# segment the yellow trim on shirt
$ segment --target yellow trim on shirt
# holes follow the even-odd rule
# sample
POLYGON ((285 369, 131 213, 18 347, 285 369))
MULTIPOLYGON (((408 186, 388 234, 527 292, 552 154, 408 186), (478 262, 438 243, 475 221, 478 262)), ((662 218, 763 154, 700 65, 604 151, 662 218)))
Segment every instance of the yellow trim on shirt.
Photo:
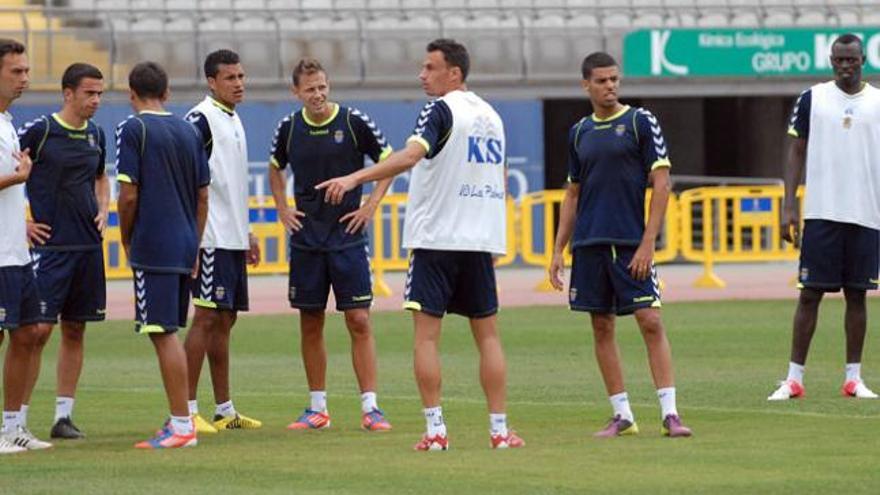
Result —
POLYGON ((88 126, 88 120, 85 121, 81 127, 77 127, 73 126, 62 119, 57 113, 53 113, 52 116, 55 121, 60 125, 66 129, 75 131, 79 131, 86 130, 88 126))
POLYGON ((318 123, 313 122, 308 116, 305 107, 301 113, 304 120, 307 124, 313 127, 323 127, 327 125, 335 119, 338 114, 339 110, 339 105, 335 103, 330 103, 335 106, 331 114, 325 121, 318 123))
POLYGON ((379 157, 380 162, 385 159, 393 153, 393 148, 390 146, 386 146, 383 150, 379 157))
POLYGON ((606 118, 600 118, 595 115, 595 113, 590 116, 596 122, 607 122, 618 118, 624 114, 624 113, 630 109, 630 105, 624 105, 622 109, 618 112, 611 116, 606 118))
POLYGON ((217 107, 227 112, 227 113, 234 114, 234 109, 228 106, 222 102, 216 99, 213 95, 208 95, 211 100, 212 104, 217 107))
POLYGON ((412 141, 416 142, 425 148, 426 154, 431 152, 431 147, 429 143, 422 137, 417 135, 413 135, 407 139, 407 143, 412 141))
POLYGON ((276 169, 280 169, 282 168, 280 164, 274 156, 272 156, 269 161, 271 165, 275 167, 276 169))
POLYGON ((652 164, 651 169, 652 171, 656 169, 665 167, 667 168, 671 168, 671 163, 669 159, 667 158, 661 158, 663 159, 659 159, 652 164))
POLYGON ((117 174, 117 181, 120 182, 129 183, 133 183, 133 180, 126 174, 117 174))
POLYGON ((800 137, 798 131, 793 127, 795 126, 791 126, 790 128, 789 126, 787 133, 788 135, 793 137, 798 138, 800 137))
POLYGON ((200 298, 193 298, 193 306, 213 309, 217 309, 218 307, 217 303, 207 300, 200 298))
POLYGON ((138 113, 140 114, 146 114, 164 116, 172 115, 172 112, 162 111, 143 110, 138 113))
POLYGON ((139 335, 140 334, 166 333, 165 328, 160 325, 141 325, 138 330, 139 335))
POLYGON ((422 307, 420 303, 415 301, 404 301, 403 306, 402 304, 403 309, 419 311, 423 310, 422 309, 422 307))

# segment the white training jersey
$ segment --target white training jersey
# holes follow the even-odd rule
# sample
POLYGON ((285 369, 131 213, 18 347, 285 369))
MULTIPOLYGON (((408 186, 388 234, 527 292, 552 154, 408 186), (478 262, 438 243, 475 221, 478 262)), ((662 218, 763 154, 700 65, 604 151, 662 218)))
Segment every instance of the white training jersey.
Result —
MULTIPOLYGON (((28 264, 30 260, 26 230, 26 213, 25 184, 21 183, 0 190, 0 236, 0 267, 11 266, 22 266, 28 264)), ((12 123, 12 115, 8 112, 2 112, 0 116, 0 176, 6 176, 14 173, 18 163, 13 156, 13 152, 19 151, 19 142, 16 130, 12 123)))
POLYGON ((859 93, 851 95, 841 90, 831 81, 813 86, 798 98, 788 134, 807 139, 806 176, 806 188, 804 202, 804 218, 829 220, 859 225, 880 230, 880 91, 867 83, 859 93))
POLYGON ((410 180, 402 245, 408 249, 418 248, 439 250, 487 252, 502 255, 506 252, 506 199, 505 188, 506 146, 503 122, 494 109, 479 96, 471 92, 456 90, 428 103, 421 112, 414 132, 408 141, 415 141, 426 147, 427 155, 413 168, 410 180))
POLYGON ((211 183, 209 187, 208 216, 201 244, 201 248, 215 248, 231 250, 249 250, 249 195, 248 184, 249 180, 247 146, 245 132, 238 114, 209 96, 188 112, 188 120, 193 123, 205 134, 210 134, 210 140, 206 145, 210 150, 209 164, 211 176, 211 183), (208 129, 205 129, 205 123, 201 119, 206 120, 208 129))

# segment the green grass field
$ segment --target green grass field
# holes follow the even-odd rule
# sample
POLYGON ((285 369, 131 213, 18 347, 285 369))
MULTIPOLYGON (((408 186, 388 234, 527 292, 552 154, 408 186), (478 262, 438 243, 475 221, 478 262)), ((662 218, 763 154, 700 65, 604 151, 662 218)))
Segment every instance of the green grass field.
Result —
MULTIPOLYGON (((132 334, 130 322, 115 321, 93 326, 88 332, 86 361, 74 418, 88 435, 86 441, 59 443, 53 450, 0 457, 0 494, 87 493, 434 493, 714 493, 877 493, 878 429, 879 402, 847 400, 839 396, 843 363, 842 302, 830 299, 824 305, 806 377, 807 399, 769 405, 764 399, 786 370, 793 301, 669 304, 664 310, 676 361, 680 412, 696 433, 692 439, 665 439, 659 435, 659 413, 641 340, 631 318, 619 320, 619 335, 630 396, 643 433, 638 436, 601 441, 590 438, 610 413, 592 351, 586 316, 560 308, 506 308, 500 316, 509 370, 509 419, 529 445, 518 451, 491 451, 488 447, 488 421, 477 377, 476 356, 464 318, 447 317, 443 345, 445 411, 452 449, 444 453, 417 453, 410 450, 424 426, 411 368, 411 320, 402 312, 375 314, 374 323, 379 347, 380 401, 396 428, 391 433, 369 434, 359 431, 359 399, 349 359, 348 341, 339 314, 328 318, 328 390, 333 426, 329 431, 294 433, 283 429, 306 405, 307 389, 299 357, 296 316, 244 317, 238 323, 233 344, 233 395, 238 409, 265 422, 263 430, 203 435, 196 449, 143 452, 131 447, 160 426, 167 409, 152 348, 146 339, 132 334)), ((41 380, 31 406, 29 425, 42 439, 47 437, 53 411, 56 335, 45 355, 41 380)), ((880 368, 874 336, 870 335, 865 357, 866 381, 880 388, 880 368)), ((203 412, 213 410, 208 375, 203 373, 200 401, 203 412)), ((880 315, 880 300, 870 302, 869 315, 880 315)))

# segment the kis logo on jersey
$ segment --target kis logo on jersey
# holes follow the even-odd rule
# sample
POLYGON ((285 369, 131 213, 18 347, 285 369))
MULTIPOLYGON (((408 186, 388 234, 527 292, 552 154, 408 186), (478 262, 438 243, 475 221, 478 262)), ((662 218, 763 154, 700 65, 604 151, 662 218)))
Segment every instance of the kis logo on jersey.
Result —
POLYGON ((476 136, 472 135, 468 137, 468 162, 480 164, 501 164, 503 161, 502 146, 502 142, 498 139, 492 137, 476 136))

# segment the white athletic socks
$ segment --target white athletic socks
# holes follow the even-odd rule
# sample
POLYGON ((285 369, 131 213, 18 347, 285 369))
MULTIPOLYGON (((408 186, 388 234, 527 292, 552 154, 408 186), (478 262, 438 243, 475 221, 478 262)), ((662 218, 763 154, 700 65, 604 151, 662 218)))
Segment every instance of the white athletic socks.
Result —
POLYGON ((665 418, 669 415, 678 415, 676 404, 676 391, 675 387, 666 387, 664 388, 657 389, 657 394, 661 408, 661 418, 665 418))
POLYGON ((3 410, 2 426, 2 430, 0 430, 0 433, 5 434, 16 430, 20 423, 19 424, 20 411, 7 411, 3 410))
MULTIPOLYGON (((789 366, 787 380, 792 380, 796 381, 800 384, 803 384, 803 380, 805 365, 801 365, 790 361, 789 366)), ((847 372, 849 372, 849 365, 847 365, 847 372)))
POLYGON ((447 432, 442 413, 442 409, 441 405, 436 407, 428 408, 423 409, 426 421, 427 435, 431 437, 438 435, 446 436, 447 432))
POLYGON ((311 403, 310 410, 318 412, 326 411, 327 407, 327 396, 326 391, 321 390, 319 391, 310 391, 310 397, 311 403))
POLYGON ((377 400, 377 396, 375 392, 365 392, 361 394, 361 401, 362 413, 365 414, 369 413, 374 410, 378 409, 377 400))
POLYGON ((69 418, 72 416, 72 412, 74 404, 74 398, 70 397, 62 397, 58 396, 60 397, 56 397, 56 402, 55 415, 54 422, 58 422, 61 418, 69 418))
POLYGON ((190 416, 194 416, 198 414, 199 413, 198 404, 197 400, 188 400, 188 408, 189 414, 190 416))
POLYGON ((181 435, 189 435, 193 434, 194 430, 193 422, 190 416, 174 416, 170 416, 171 422, 170 420, 171 427, 174 433, 181 435))
POLYGON ((27 426, 27 421, 29 405, 27 404, 22 404, 19 413, 18 420, 18 424, 26 428, 27 426))
POLYGON ((506 417, 506 414, 500 414, 490 413, 490 434, 493 436, 497 436, 508 437, 508 429, 506 417))
POLYGON ((631 410, 627 392, 622 392, 620 393, 609 396, 609 400, 612 406, 613 410, 615 416, 619 416, 624 419, 634 423, 634 416, 631 410))
POLYGON ((847 363, 845 367, 846 377, 846 381, 856 381, 861 382, 860 370, 861 368, 861 363, 847 363))
POLYGON ((234 417, 237 413, 234 407, 232 400, 230 400, 220 404, 216 404, 215 415, 226 417, 234 417))

